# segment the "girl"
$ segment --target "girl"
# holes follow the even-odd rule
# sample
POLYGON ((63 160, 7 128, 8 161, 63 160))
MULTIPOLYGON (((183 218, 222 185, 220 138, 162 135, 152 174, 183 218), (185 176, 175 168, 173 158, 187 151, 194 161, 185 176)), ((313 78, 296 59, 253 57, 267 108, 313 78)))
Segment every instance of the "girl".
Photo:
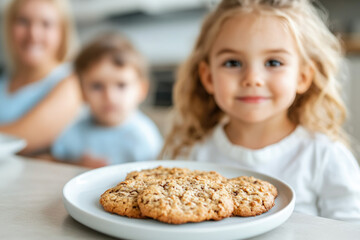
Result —
POLYGON ((347 146, 346 138, 341 126, 346 116, 345 107, 339 95, 337 72, 341 59, 341 47, 338 40, 327 28, 310 0, 223 0, 214 12, 209 15, 205 21, 193 52, 180 70, 174 96, 177 119, 166 141, 161 158, 188 158, 195 161, 214 162, 241 166, 272 175, 289 183, 297 191, 295 211, 319 216, 352 221, 360 221, 360 171, 357 163, 347 146))
POLYGON ((0 132, 11 134, 25 139, 28 144, 23 153, 31 153, 47 148, 61 131, 72 119, 76 115, 81 103, 81 96, 77 81, 72 75, 72 71, 70 65, 66 63, 74 49, 74 34, 67 1, 63 0, 12 0, 5 12, 4 27, 4 33, 6 46, 4 48, 8 50, 8 70, 6 74, 0 77, 0 132))

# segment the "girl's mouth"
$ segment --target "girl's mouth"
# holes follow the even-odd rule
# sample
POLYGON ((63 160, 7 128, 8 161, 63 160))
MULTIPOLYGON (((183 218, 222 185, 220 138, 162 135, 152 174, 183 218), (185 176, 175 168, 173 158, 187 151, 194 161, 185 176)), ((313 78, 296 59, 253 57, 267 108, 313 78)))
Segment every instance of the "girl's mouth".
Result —
POLYGON ((261 103, 266 101, 270 99, 270 97, 256 96, 243 96, 239 97, 236 97, 236 101, 237 100, 247 103, 261 103))

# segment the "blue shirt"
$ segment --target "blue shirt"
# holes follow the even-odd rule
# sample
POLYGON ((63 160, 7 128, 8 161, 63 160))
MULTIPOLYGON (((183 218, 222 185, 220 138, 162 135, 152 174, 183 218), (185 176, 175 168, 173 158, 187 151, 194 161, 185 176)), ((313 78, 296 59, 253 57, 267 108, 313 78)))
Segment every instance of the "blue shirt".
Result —
POLYGON ((93 156, 107 159, 110 164, 115 164, 138 161, 155 160, 162 147, 162 138, 155 124, 144 114, 139 111, 136 112, 120 125, 113 127, 106 127, 98 125, 95 123, 90 113, 86 113, 67 129, 60 136, 55 142, 52 148, 52 152, 53 156, 60 160, 74 162, 79 161, 84 154, 89 154, 93 156))
POLYGON ((8 92, 10 80, 7 75, 0 76, 0 124, 4 124, 16 121, 37 105, 40 101, 44 99, 49 92, 62 80, 69 76, 72 72, 72 68, 70 64, 66 63, 61 65, 56 68, 49 74, 44 78, 36 82, 27 85, 17 91, 13 93, 8 92))

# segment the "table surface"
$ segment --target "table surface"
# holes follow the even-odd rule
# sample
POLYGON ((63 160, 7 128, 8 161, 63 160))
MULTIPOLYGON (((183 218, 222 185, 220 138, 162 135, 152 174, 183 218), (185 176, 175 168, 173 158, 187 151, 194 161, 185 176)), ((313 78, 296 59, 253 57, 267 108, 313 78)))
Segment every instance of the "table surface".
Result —
MULTIPOLYGON (((77 175, 88 170, 87 169, 65 164, 48 162, 44 162, 40 160, 14 156, 1 160, 0 158, 0 239, 106 239, 115 239, 97 232, 77 222, 71 218, 65 209, 62 200, 62 189, 65 183, 77 175)), ((349 223, 301 214, 294 212, 286 222, 277 228, 262 235, 250 239, 253 240, 265 240, 320 239, 334 240, 343 239, 360 239, 360 224, 349 223)))

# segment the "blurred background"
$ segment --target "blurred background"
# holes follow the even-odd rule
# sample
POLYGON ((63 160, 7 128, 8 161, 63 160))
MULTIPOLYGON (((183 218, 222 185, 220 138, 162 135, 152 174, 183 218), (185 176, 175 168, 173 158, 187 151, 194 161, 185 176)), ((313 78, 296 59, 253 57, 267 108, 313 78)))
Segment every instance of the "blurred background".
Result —
MULTIPOLYGON (((212 0, 81 0, 70 0, 71 2, 81 45, 102 32, 113 30, 123 33, 149 61, 151 66, 151 90, 147 99, 142 108, 158 125, 163 134, 168 127, 167 122, 172 103, 172 90, 176 70, 179 64, 187 57, 191 50, 198 34, 203 17, 217 1, 212 0)), ((346 50, 346 69, 348 76, 344 81, 344 95, 349 107, 350 120, 347 126, 350 133, 360 142, 360 113, 358 105, 360 101, 360 62, 360 0, 321 0, 322 4, 329 10, 331 29, 342 36, 346 50)), ((0 73, 4 65, 3 49, 0 53, 0 73)), ((0 0, 1 15, 8 0, 0 0)))

